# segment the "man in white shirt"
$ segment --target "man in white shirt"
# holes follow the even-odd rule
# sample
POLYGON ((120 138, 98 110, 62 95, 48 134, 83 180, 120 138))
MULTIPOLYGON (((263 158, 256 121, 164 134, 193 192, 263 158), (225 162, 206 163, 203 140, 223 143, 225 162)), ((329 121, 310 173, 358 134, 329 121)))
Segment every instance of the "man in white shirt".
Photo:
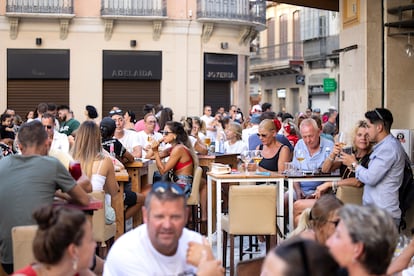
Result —
POLYGON ((211 106, 207 105, 204 108, 204 115, 200 117, 201 120, 205 122, 206 128, 206 135, 210 138, 212 142, 216 140, 216 134, 217 132, 215 126, 213 125, 212 124, 214 120, 214 117, 210 115, 212 115, 212 111, 211 106))
POLYGON ((139 143, 138 135, 136 131, 130 130, 124 128, 125 123, 123 115, 123 111, 118 109, 119 110, 112 110, 110 113, 111 118, 115 121, 116 125, 116 129, 114 135, 131 154, 136 158, 142 158, 142 147, 139 143))
POLYGON ((155 128, 157 121, 156 116, 151 113, 149 113, 144 116, 144 130, 138 132, 138 138, 139 144, 142 148, 142 158, 146 158, 147 150, 151 149, 151 145, 150 145, 152 141, 160 141, 163 137, 161 133, 157 132, 155 132, 155 128))
MULTIPOLYGON (((126 233, 117 240, 110 250, 104 268, 104 276, 121 275, 198 275, 197 266, 199 266, 203 255, 208 255, 207 259, 214 260, 211 249, 203 240, 199 233, 189 230, 184 227, 187 221, 188 214, 184 192, 177 184, 166 182, 156 182, 153 186, 146 198, 143 213, 144 223, 133 230, 126 233)), ((220 267, 216 268, 223 275, 224 270, 220 267)), ((208 275, 219 275, 217 274, 205 274, 208 275)))
POLYGON ((48 135, 48 137, 51 142, 50 150, 57 151, 55 150, 66 152, 64 153, 69 153, 69 141, 68 136, 62 133, 59 133, 55 128, 55 118, 52 114, 46 113, 42 114, 41 122, 44 127, 48 135))

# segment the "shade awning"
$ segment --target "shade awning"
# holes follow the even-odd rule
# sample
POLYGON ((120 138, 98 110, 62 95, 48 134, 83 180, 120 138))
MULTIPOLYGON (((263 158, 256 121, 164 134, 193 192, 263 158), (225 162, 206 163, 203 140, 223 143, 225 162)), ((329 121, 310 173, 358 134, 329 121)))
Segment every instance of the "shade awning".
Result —
POLYGON ((271 2, 283 3, 300 6, 315 8, 319 9, 335 11, 339 12, 339 0, 276 0, 271 0, 271 2))

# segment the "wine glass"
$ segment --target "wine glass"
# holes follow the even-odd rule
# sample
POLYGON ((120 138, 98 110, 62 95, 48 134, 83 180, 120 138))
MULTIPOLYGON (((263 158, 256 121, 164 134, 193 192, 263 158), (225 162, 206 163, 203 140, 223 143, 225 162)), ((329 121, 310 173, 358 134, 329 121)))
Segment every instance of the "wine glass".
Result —
POLYGON ((341 149, 347 144, 346 137, 346 133, 344 132, 339 132, 337 137, 337 141, 339 144, 341 148, 341 149))
POLYGON ((259 172, 259 164, 262 159, 263 159, 262 152, 261 150, 255 150, 254 149, 252 158, 256 165, 256 173, 259 172))
POLYGON ((297 148, 299 149, 295 149, 295 156, 299 163, 299 170, 302 171, 302 161, 306 160, 305 159, 305 151, 302 149, 301 149, 297 148))
POLYGON ((247 175, 248 171, 248 165, 252 159, 251 154, 251 152, 247 150, 245 151, 243 151, 240 155, 241 160, 245 163, 245 172, 247 175))

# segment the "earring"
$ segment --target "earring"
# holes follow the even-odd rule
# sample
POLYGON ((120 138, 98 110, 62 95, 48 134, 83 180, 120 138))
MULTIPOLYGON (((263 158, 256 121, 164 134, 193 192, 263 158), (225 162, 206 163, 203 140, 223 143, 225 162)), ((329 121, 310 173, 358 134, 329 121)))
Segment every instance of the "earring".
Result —
POLYGON ((72 262, 73 262, 73 270, 76 271, 77 271, 78 265, 78 259, 76 258, 74 258, 72 262))

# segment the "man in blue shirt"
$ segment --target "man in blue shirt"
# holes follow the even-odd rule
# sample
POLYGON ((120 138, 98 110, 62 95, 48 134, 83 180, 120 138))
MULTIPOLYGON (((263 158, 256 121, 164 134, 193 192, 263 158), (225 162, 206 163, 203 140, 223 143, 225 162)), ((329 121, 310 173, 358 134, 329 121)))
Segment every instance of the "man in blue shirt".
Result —
POLYGON ((363 205, 373 204, 390 212, 396 224, 399 225, 401 217, 401 211, 399 208, 399 191, 404 175, 404 168, 406 155, 400 143, 390 132, 393 119, 392 113, 388 109, 382 108, 377 108, 366 113, 368 138, 372 143, 376 143, 370 156, 368 168, 359 165, 354 155, 340 154, 344 164, 353 167, 357 179, 365 184, 363 195, 363 205))
MULTIPOLYGON (((310 118, 302 120, 300 127, 300 132, 302 137, 295 146, 293 161, 295 168, 302 168, 302 170, 309 170, 313 169, 311 164, 313 163, 317 168, 320 168, 332 149, 334 145, 332 141, 326 139, 320 136, 321 132, 315 120, 310 118), (298 159, 298 151, 302 151, 304 155, 304 160, 300 162, 298 159)), ((324 182, 319 181, 314 181, 310 182, 302 182, 293 184, 295 192, 294 196, 294 200, 310 197, 314 194, 316 187, 324 182)))

